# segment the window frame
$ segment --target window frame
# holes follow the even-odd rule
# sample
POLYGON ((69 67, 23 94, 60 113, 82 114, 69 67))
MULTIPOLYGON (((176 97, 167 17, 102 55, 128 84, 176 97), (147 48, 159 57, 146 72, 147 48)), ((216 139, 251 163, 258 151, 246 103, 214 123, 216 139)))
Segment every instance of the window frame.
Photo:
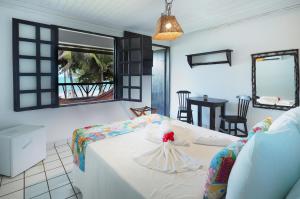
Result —
MULTIPOLYGON (((124 100, 120 93, 119 89, 120 85, 123 86, 123 82, 119 81, 119 73, 118 46, 118 40, 123 37, 116 36, 105 34, 62 26, 50 24, 45 24, 37 22, 24 20, 22 19, 12 18, 12 42, 13 52, 12 56, 13 62, 13 83, 14 111, 18 112, 23 111, 42 109, 49 108, 57 108, 73 106, 94 104, 98 103, 102 103, 119 101, 123 101, 142 102, 142 92, 143 90, 141 82, 140 95, 140 100, 124 100), (114 100, 96 101, 70 104, 62 105, 59 104, 59 96, 58 73, 58 63, 59 33, 58 29, 61 29, 83 33, 100 36, 107 37, 114 39, 114 91, 114 100), (38 101, 42 98, 37 96, 37 106, 32 107, 20 108, 20 83, 19 68, 19 36, 19 28, 15 25, 21 23, 31 25, 38 27, 42 27, 51 28, 51 38, 50 43, 52 43, 51 48, 51 57, 54 57, 51 60, 51 86, 51 90, 55 93, 55 97, 51 92, 51 105, 41 105, 38 101)), ((36 90, 37 95, 40 93, 47 92, 42 89, 38 88, 36 90)), ((142 60, 141 70, 143 70, 143 62, 142 60)), ((40 71, 35 72, 40 76, 40 71)), ((40 80, 37 80, 37 83, 40 83, 40 80)), ((141 77, 144 76, 142 72, 141 77)), ((39 61, 43 60, 42 57, 39 61)), ((143 48, 143 46, 140 47, 143 48)))
MULTIPOLYGON (((116 101, 116 89, 117 91, 116 84, 116 62, 115 58, 116 50, 115 48, 112 53, 106 52, 105 53, 105 49, 97 48, 89 48, 77 45, 63 44, 58 43, 58 51, 60 50, 64 50, 78 52, 89 53, 93 53, 113 55, 114 60, 113 61, 113 65, 114 71, 112 85, 114 86, 113 99, 109 100, 102 100, 96 101, 98 100, 87 102, 81 102, 68 104, 58 104, 60 108, 61 107, 76 106, 76 105, 93 104, 100 103, 111 102, 116 101)), ((85 83, 69 83, 67 84, 74 85, 85 85, 85 83)), ((59 81, 57 82, 58 90, 60 85, 64 85, 66 84, 59 83, 59 81)), ((91 85, 94 84, 100 84, 98 83, 90 83, 91 85)), ((58 103, 59 103, 59 92, 58 94, 58 103)), ((83 97, 82 99, 83 99, 87 97, 83 97)))
MULTIPOLYGON (((61 105, 57 107, 65 107, 74 106, 85 105, 94 104, 111 102, 120 101, 117 96, 117 82, 118 84, 117 77, 117 56, 117 40, 119 37, 111 35, 89 31, 63 26, 56 25, 57 29, 61 29, 78 32, 95 35, 100 36, 109 37, 114 39, 114 61, 114 85, 116 86, 114 94, 114 98, 113 100, 101 101, 95 101, 87 103, 79 103, 75 104, 61 105)), ((57 94, 57 98, 59 97, 57 94)), ((57 87, 58 89, 58 86, 57 87)))

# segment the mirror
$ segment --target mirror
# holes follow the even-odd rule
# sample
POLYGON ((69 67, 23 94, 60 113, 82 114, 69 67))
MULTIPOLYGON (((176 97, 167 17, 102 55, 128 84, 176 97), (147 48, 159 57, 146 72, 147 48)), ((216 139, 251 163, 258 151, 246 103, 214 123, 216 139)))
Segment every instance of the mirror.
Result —
POLYGON ((252 85, 253 107, 265 108, 281 110, 288 110, 293 107, 299 106, 299 75, 298 50, 287 50, 285 51, 280 51, 261 53, 252 55, 252 85))

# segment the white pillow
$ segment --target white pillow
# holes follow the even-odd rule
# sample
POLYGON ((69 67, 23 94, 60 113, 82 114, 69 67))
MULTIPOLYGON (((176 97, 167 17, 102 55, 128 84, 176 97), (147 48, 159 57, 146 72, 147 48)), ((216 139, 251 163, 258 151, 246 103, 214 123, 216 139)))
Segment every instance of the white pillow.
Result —
POLYGON ((300 107, 299 107, 292 109, 284 113, 273 122, 269 129, 269 131, 273 131, 282 129, 283 128, 289 128, 289 126, 295 126, 297 127, 299 132, 300 132, 300 107))
POLYGON ((298 181, 293 187, 286 198, 287 199, 299 199, 300 197, 300 178, 298 181))
POLYGON ((229 179, 226 198, 231 199, 282 199, 287 195, 289 191, 299 178, 300 176, 300 160, 299 156, 300 150, 300 135, 298 131, 295 127, 291 127, 275 132, 271 132, 270 134, 264 133, 257 134, 247 143, 239 154, 231 172, 229 179))
POLYGON ((239 139, 234 139, 236 138, 225 134, 217 133, 201 133, 201 135, 197 137, 194 141, 194 144, 206 145, 211 146, 223 146, 225 147, 231 144, 237 140, 239 139))

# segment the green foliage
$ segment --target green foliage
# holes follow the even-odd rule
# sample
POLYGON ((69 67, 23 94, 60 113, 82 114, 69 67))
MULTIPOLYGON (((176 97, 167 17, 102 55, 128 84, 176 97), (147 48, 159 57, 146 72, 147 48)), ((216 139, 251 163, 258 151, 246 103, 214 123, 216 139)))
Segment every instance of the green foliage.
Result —
POLYGON ((105 81, 113 81, 114 74, 113 61, 113 55, 102 54, 94 53, 86 53, 71 51, 59 51, 59 74, 65 73, 69 73, 69 77, 72 78, 71 82, 73 82, 73 77, 76 76, 77 83, 97 83, 105 81))

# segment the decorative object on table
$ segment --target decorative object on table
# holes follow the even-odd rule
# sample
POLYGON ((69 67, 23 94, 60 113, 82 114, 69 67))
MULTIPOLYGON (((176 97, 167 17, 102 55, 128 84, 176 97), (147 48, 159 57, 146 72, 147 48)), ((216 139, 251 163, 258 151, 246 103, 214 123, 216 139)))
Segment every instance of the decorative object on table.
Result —
POLYGON ((205 101, 209 100, 208 99, 208 95, 203 95, 204 102, 205 101))
POLYGON ((158 147, 135 158, 134 160, 139 164, 150 169, 151 169, 166 173, 177 173, 191 171, 201 169, 202 165, 200 161, 193 158, 176 147, 173 143, 175 140, 175 136, 176 132, 171 131, 164 134, 161 138, 161 143, 158 147))
POLYGON ((161 16, 158 20, 157 22, 155 34, 153 35, 153 39, 156 40, 174 40, 181 36, 183 33, 183 31, 175 16, 171 15, 171 11, 173 0, 165 0, 166 6, 165 12, 161 14, 161 16))
POLYGON ((0 174, 6 176, 13 177, 23 172, 36 164, 46 158, 46 134, 44 126, 22 125, 17 126, 1 130, 0 133, 0 174))
MULTIPOLYGON (((198 126, 202 126, 202 107, 209 107, 210 109, 210 129, 215 130, 215 120, 216 108, 219 107, 221 108, 221 116, 224 115, 225 111, 225 108, 226 104, 228 101, 224 99, 210 98, 209 98, 206 100, 205 101, 203 97, 192 97, 187 99, 187 113, 188 111, 187 118, 187 122, 190 123, 192 122, 192 112, 191 105, 197 105, 198 107, 198 126)), ((222 121, 221 123, 222 127, 224 124, 222 121)))
POLYGON ((145 115, 147 115, 147 112, 151 113, 149 114, 154 113, 152 114, 156 113, 157 110, 154 108, 150 108, 152 107, 144 106, 146 107, 136 108, 130 108, 130 109, 135 116, 139 117, 145 115))
POLYGON ((226 130, 224 127, 220 126, 219 131, 222 132, 230 134, 233 130, 235 132, 235 136, 246 137, 248 136, 247 121, 247 115, 248 109, 251 99, 251 97, 250 96, 240 95, 242 96, 237 96, 238 100, 238 108, 237 115, 226 115, 220 116, 221 120, 227 123, 228 123, 228 127, 226 130), (239 124, 243 124, 244 126, 244 130, 239 129, 237 125, 239 124), (243 135, 241 136, 237 134, 238 132, 238 131, 243 133, 243 135), (234 129, 231 128, 231 124, 234 124, 234 129))
POLYGON ((229 64, 230 67, 232 64, 231 55, 233 51, 234 50, 226 49, 225 50, 221 50, 208 52, 199 53, 187 55, 186 54, 188 63, 189 64, 191 68, 198 65, 205 65, 222 64, 229 64), (214 55, 217 54, 223 54, 222 60, 221 61, 201 61, 203 60, 207 60, 209 55, 214 55), (223 60, 224 58, 227 60, 223 60))
POLYGON ((298 49, 293 49, 289 50, 279 51, 260 53, 256 54, 252 54, 252 91, 253 107, 271 109, 284 110, 288 110, 295 107, 299 106, 299 56, 298 49))
MULTIPOLYGON (((181 91, 177 91, 178 98, 179 102, 178 112, 177 115, 177 119, 181 121, 187 122, 187 113, 188 115, 187 106, 187 100, 189 97, 191 93, 190 91, 184 90, 179 90, 181 91)), ((191 115, 191 122, 193 125, 193 118, 191 115)))

